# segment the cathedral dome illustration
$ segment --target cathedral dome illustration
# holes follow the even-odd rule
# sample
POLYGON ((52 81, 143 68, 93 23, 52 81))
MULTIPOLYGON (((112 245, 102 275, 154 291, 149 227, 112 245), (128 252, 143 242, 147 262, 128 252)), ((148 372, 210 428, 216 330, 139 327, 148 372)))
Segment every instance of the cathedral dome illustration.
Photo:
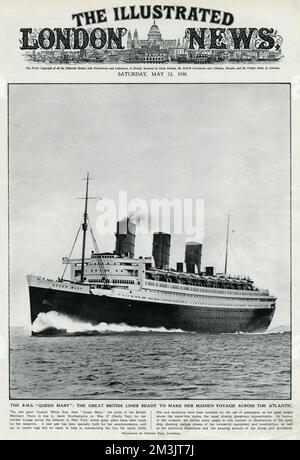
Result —
POLYGON ((162 36, 160 32, 159 27, 155 24, 155 20, 154 23, 150 28, 148 35, 148 40, 156 41, 160 41, 162 40, 162 36))

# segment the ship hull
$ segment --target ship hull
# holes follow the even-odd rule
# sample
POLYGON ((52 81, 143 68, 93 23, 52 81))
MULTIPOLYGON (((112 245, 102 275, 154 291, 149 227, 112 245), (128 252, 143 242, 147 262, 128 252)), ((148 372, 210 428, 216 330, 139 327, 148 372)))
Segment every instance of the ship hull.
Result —
MULTIPOLYGON (((178 305, 126 298, 117 298, 106 295, 83 294, 67 291, 30 286, 29 290, 30 296, 31 318, 32 324, 39 314, 54 311, 65 315, 75 320, 97 325, 102 322, 110 324, 125 324, 132 326, 153 328, 180 329, 185 331, 208 333, 262 332, 267 329, 271 322, 274 314, 275 308, 268 307, 264 308, 225 308, 178 305)), ((43 334, 42 330, 39 334, 43 334)))

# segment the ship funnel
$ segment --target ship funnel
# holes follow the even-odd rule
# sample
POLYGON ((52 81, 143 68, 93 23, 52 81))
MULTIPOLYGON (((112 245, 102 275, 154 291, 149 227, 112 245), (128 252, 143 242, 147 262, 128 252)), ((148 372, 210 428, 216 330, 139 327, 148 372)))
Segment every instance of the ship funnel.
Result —
POLYGON ((188 273, 195 273, 195 266, 197 267, 197 271, 199 275, 201 271, 201 264, 202 248, 202 244, 195 242, 187 242, 185 248, 185 257, 186 269, 188 273))
POLYGON ((134 258, 135 242, 136 225, 131 222, 129 218, 117 222, 116 241, 116 245, 115 250, 116 254, 120 255, 120 256, 124 255, 130 258, 134 258))
POLYGON ((157 232, 153 234, 153 242, 152 253, 155 263, 155 267, 160 269, 164 268, 169 267, 170 251, 171 235, 166 233, 161 232, 157 232))

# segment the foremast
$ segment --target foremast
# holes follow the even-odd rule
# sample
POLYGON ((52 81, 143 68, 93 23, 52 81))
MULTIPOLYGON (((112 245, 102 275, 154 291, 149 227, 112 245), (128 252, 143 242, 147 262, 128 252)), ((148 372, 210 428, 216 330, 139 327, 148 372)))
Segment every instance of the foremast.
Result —
POLYGON ((86 186, 85 205, 83 219, 82 227, 83 233, 82 252, 81 263, 81 283, 85 282, 84 281, 84 277, 85 259, 86 237, 86 233, 88 228, 88 216, 87 212, 88 206, 88 200, 89 180, 89 173, 88 171, 87 176, 84 180, 86 180, 86 186))

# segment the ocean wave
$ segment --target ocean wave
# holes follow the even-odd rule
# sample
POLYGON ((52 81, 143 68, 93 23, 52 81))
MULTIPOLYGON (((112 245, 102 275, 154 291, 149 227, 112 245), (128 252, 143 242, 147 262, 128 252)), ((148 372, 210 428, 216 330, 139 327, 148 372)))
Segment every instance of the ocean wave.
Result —
POLYGON ((276 326, 278 327, 269 328, 266 332, 266 333, 271 334, 279 334, 290 333, 291 331, 290 327, 287 325, 276 326))
POLYGON ((120 333, 143 332, 168 333, 184 333, 184 331, 180 329, 171 329, 169 330, 163 327, 155 328, 132 326, 130 326, 124 323, 116 324, 112 323, 110 324, 102 322, 97 325, 93 325, 90 323, 83 322, 69 317, 68 316, 55 311, 51 311, 46 313, 40 313, 32 325, 32 333, 41 333, 49 329, 53 329, 58 331, 63 331, 67 334, 88 334, 95 333, 93 334, 106 333, 120 333))
POLYGON ((284 327, 278 327, 270 329, 265 330, 267 331, 261 332, 248 332, 238 331, 230 333, 221 333, 221 335, 264 335, 268 335, 283 334, 290 333, 290 329, 288 327, 282 326, 284 327))

